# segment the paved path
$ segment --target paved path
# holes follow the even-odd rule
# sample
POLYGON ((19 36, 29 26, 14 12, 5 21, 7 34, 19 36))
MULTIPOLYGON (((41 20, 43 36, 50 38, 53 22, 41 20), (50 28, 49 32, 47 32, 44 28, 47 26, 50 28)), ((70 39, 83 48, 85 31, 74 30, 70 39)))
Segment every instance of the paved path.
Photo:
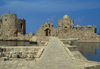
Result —
POLYGON ((38 69, 78 69, 76 68, 75 68, 75 64, 73 64, 73 63, 68 55, 65 50, 63 46, 61 46, 61 44, 57 38, 52 38, 48 44, 47 48, 44 52, 44 56, 43 54, 42 59, 35 65, 37 65, 39 66, 35 68, 38 69))

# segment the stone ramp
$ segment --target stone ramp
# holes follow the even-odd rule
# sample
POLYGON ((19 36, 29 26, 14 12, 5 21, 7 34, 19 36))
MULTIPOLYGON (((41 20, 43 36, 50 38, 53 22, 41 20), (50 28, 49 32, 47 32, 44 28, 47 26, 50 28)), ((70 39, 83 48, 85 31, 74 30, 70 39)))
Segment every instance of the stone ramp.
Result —
POLYGON ((69 56, 66 52, 64 48, 57 38, 51 38, 51 39, 48 44, 46 49, 43 54, 42 59, 40 60, 36 63, 35 64, 35 69, 78 69, 76 65, 75 67, 76 64, 73 63, 69 56), (36 66, 37 65, 39 66, 36 66))

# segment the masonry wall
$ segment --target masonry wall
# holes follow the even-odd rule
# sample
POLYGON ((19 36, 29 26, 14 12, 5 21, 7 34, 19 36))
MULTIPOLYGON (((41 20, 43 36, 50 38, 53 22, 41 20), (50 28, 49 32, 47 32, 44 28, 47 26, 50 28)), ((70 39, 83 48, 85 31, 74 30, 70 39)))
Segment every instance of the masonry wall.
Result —
POLYGON ((82 29, 79 30, 79 29, 74 28, 67 31, 67 32, 63 30, 63 32, 59 32, 58 35, 59 33, 58 37, 61 38, 72 38, 85 39, 85 40, 88 39, 95 39, 99 37, 95 32, 94 34, 94 31, 86 28, 82 29))
POLYGON ((12 36, 16 36, 17 31, 16 33, 17 29, 17 26, 16 28, 17 24, 17 18, 16 14, 4 14, 2 17, 2 25, 3 29, 2 33, 3 31, 3 36, 7 36, 8 37, 12 36))
POLYGON ((49 23, 46 23, 42 25, 39 29, 36 34, 36 36, 56 36, 56 32, 57 32, 53 25, 53 23, 52 25, 49 21, 49 23))
POLYGON ((2 20, 0 18, 0 37, 2 34, 2 20))
POLYGON ((18 33, 25 34, 26 33, 25 30, 26 32, 25 24, 25 20, 23 19, 18 19, 16 14, 3 14, 0 20, 0 36, 5 37, 17 37, 18 35, 18 33))

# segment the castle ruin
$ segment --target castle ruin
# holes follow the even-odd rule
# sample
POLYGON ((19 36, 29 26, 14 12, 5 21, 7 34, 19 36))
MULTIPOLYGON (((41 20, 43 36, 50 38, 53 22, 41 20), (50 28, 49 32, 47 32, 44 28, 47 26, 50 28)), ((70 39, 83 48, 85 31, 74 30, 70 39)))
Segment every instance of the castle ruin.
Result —
POLYGON ((91 25, 87 26, 78 26, 80 25, 74 26, 74 20, 67 15, 64 15, 63 19, 59 19, 58 22, 58 28, 54 28, 54 25, 50 22, 48 22, 42 25, 39 29, 36 34, 36 36, 56 36, 60 38, 71 38, 86 39, 97 39, 98 37, 98 35, 96 33, 96 27, 91 25))

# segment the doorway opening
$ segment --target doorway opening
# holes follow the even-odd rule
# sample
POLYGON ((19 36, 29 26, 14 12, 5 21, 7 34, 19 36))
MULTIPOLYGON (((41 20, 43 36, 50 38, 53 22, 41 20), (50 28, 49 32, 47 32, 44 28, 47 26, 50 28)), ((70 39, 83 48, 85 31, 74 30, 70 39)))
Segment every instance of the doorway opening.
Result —
POLYGON ((47 28, 45 31, 45 36, 50 36, 51 34, 51 30, 47 28))

